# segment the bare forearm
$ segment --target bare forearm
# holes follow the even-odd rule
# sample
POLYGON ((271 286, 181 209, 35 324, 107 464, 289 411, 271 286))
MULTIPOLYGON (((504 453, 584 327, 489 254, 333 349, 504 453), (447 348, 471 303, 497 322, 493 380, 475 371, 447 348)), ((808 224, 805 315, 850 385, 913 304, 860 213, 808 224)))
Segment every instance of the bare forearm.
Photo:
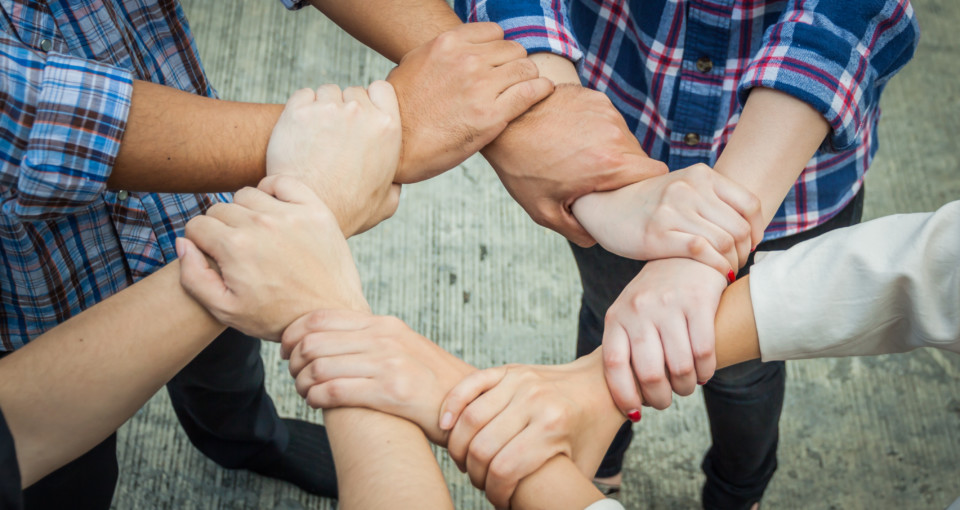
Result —
POLYGON ((732 179, 745 187, 760 199, 765 224, 769 224, 784 198, 829 131, 829 125, 822 115, 806 103, 785 93, 770 89, 758 88, 752 90, 729 142, 714 167, 716 171, 732 179))
POLYGON ((0 361, 0 403, 14 439, 24 487, 28 485, 92 447, 112 433, 225 328, 182 291, 179 281, 179 264, 174 262, 153 275, 78 315, 37 338, 15 353, 0 361))
POLYGON ((398 62, 409 51, 428 42, 444 32, 462 24, 459 18, 444 0, 372 0, 364 2, 345 2, 341 0, 311 0, 311 4, 357 39, 394 62, 398 62))
POLYGON ((219 192, 234 191, 244 186, 255 186, 265 174, 266 148, 273 128, 284 105, 231 102, 204 97, 148 82, 135 81, 130 112, 115 165, 107 184, 110 189, 158 192, 219 192))
POLYGON ((390 508, 401 509, 453 509, 452 503, 441 472, 424 435, 418 426, 404 419, 362 408, 342 408, 324 410, 324 421, 330 437, 337 471, 340 497, 339 504, 345 510, 390 508))

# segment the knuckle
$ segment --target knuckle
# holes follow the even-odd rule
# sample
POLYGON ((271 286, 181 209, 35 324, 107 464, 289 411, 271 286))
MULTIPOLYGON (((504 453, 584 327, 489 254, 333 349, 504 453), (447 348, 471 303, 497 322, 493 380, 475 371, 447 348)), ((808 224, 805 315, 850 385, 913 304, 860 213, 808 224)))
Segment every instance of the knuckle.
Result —
POLYGON ((680 378, 688 376, 694 373, 694 368, 692 360, 687 359, 675 363, 670 367, 670 371, 672 376, 676 378, 680 378))
POLYGON ((495 457, 491 462, 488 469, 488 478, 491 477, 497 480, 504 481, 511 481, 515 476, 514 465, 508 461, 502 460, 499 457, 495 457))
POLYGON ((637 380, 640 382, 641 386, 653 386, 661 384, 665 382, 665 375, 661 372, 644 372, 637 374, 637 380))
POLYGON ((725 253, 733 249, 735 245, 735 239, 730 235, 721 235, 717 240, 717 246, 720 251, 725 253))
POLYGON ((468 453, 469 458, 474 461, 483 465, 487 465, 492 460, 496 451, 494 443, 482 440, 478 441, 476 440, 471 443, 468 453))
POLYGON ((696 344, 693 347, 693 354, 694 358, 700 361, 712 359, 715 354, 715 350, 713 345, 707 344, 702 345, 696 344))

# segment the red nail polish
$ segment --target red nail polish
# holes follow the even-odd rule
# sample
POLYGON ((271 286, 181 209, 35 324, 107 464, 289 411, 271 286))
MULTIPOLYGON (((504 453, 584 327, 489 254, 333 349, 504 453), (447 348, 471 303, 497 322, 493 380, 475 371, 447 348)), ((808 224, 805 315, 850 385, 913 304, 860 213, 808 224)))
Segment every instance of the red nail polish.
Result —
POLYGON ((730 270, 727 275, 727 278, 729 283, 733 283, 736 279, 736 275, 733 270, 730 270))
POLYGON ((705 385, 707 383, 698 381, 697 384, 701 386, 705 385))
POLYGON ((627 416, 630 421, 635 423, 640 421, 641 419, 641 414, 639 410, 633 410, 628 413, 627 416))

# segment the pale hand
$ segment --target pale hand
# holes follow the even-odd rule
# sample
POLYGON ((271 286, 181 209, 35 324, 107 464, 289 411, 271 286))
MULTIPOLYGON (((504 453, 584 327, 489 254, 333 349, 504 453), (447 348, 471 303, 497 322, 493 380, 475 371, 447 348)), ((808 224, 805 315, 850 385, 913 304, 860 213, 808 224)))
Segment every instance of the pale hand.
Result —
POLYGON ((313 408, 364 407, 407 419, 420 426, 431 441, 442 446, 446 444, 446 432, 439 429, 438 415, 441 402, 448 391, 467 374, 472 373, 475 369, 409 328, 403 321, 394 317, 373 315, 347 311, 321 310, 301 317, 283 333, 281 357, 290 360, 289 369, 296 382, 297 391, 313 408))
POLYGON ((359 276, 347 244, 333 215, 311 189, 291 176, 266 177, 257 188, 245 188, 236 193, 234 203, 215 204, 205 215, 193 218, 186 226, 184 239, 176 240, 181 263, 181 283, 187 292, 210 311, 220 322, 252 336, 275 341, 289 324, 308 311, 322 307, 367 310, 368 306, 362 294, 359 276), (204 253, 214 260, 219 270, 211 267, 204 253))
POLYGON ((399 109, 396 95, 390 83, 378 81, 371 84, 368 91, 358 87, 351 87, 341 91, 337 85, 325 85, 316 90, 302 89, 292 95, 273 130, 267 149, 267 175, 291 175, 308 184, 334 213, 344 234, 348 237, 371 228, 394 213, 399 202, 399 186, 393 184, 400 154, 401 134, 399 109))
POLYGON ((444 402, 440 427, 451 428, 447 450, 461 469, 466 469, 474 485, 486 491, 487 498, 498 508, 506 508, 520 480, 531 474, 556 455, 568 455, 584 475, 592 478, 604 454, 624 419, 612 400, 603 377, 601 355, 597 352, 569 364, 556 366, 512 365, 480 371, 469 375, 450 392, 444 402))
POLYGON ((637 260, 652 260, 666 258, 690 258, 712 267, 725 276, 735 274, 746 262, 752 250, 762 239, 764 226, 759 199, 740 185, 716 172, 707 165, 699 164, 660 176, 650 178, 614 191, 593 193, 582 197, 573 204, 573 212, 580 224, 607 250, 618 255, 637 260))
POLYGON ((710 267, 689 259, 662 259, 649 262, 627 286, 606 313, 602 344, 605 376, 612 396, 618 407, 629 416, 638 412, 644 402, 658 409, 668 408, 672 399, 671 389, 680 395, 690 395, 699 383, 703 384, 711 378, 716 367, 714 322, 721 295, 726 287, 727 280, 710 267))
POLYGON ((408 183, 422 181, 455 167, 497 137, 509 122, 551 93, 553 89, 553 82, 539 77, 538 67, 527 58, 525 49, 516 42, 504 41, 502 29, 496 23, 468 23, 442 34, 430 42, 406 54, 387 78, 396 88, 399 99, 403 130, 403 151, 395 182, 408 183))
POLYGON ((572 204, 581 197, 593 192, 614 190, 656 175, 666 174, 667 168, 663 163, 649 159, 619 113, 604 94, 575 85, 560 85, 549 97, 512 122, 497 139, 482 151, 511 195, 526 211, 535 222, 556 231, 578 245, 589 246, 596 242, 582 227, 570 211, 572 204))

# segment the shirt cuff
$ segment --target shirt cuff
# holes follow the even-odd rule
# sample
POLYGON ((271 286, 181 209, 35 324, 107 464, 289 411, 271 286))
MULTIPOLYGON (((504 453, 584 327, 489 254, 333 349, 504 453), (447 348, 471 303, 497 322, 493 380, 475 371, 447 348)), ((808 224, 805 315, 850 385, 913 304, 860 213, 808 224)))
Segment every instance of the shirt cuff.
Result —
POLYGON ((867 57, 868 49, 859 44, 854 45, 836 33, 801 21, 780 23, 770 28, 764 38, 764 44, 746 68, 738 86, 738 95, 741 105, 746 103, 750 90, 756 87, 771 88, 791 95, 809 104, 822 114, 833 129, 821 149, 833 152, 849 149, 860 142, 859 132, 866 125, 872 109, 877 107, 878 93, 873 86, 877 72, 870 64, 867 57))
POLYGON ((305 6, 307 0, 280 0, 284 6, 286 8, 290 10, 298 10, 305 6))
POLYGON ((606 499, 600 500, 588 506, 583 510, 624 510, 623 505, 619 501, 612 499, 606 499))
POLYGON ((584 57, 569 27, 570 23, 565 8, 557 2, 551 2, 562 6, 556 9, 542 7, 543 2, 536 0, 517 1, 457 0, 456 5, 457 14, 466 22, 496 22, 503 28, 505 39, 520 43, 530 54, 547 52, 562 56, 576 64, 584 57))
POLYGON ((22 217, 42 218, 62 214, 90 203, 102 193, 114 166, 129 113, 132 93, 132 74, 128 71, 92 61, 51 53, 47 58, 42 74, 36 110, 18 180, 19 199, 13 213, 22 217))

